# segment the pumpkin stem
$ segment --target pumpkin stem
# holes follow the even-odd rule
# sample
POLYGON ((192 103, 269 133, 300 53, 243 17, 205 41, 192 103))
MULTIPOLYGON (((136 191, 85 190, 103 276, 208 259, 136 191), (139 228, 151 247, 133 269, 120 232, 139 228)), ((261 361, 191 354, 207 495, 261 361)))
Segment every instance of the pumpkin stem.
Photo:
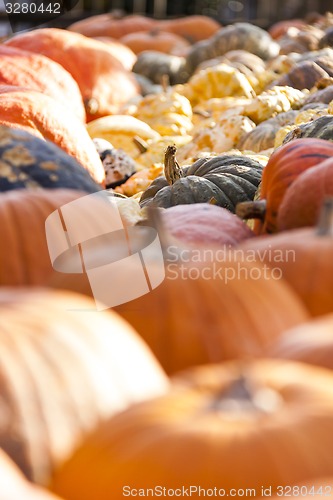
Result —
POLYGON ((91 115, 95 115, 98 112, 99 108, 99 103, 97 99, 93 97, 89 99, 86 99, 84 102, 85 108, 87 113, 91 115))
POLYGON ((245 412, 250 412, 273 413, 282 403, 282 399, 278 392, 267 387, 256 386, 251 379, 251 378, 241 371, 237 379, 231 382, 228 388, 219 393, 214 405, 216 410, 222 412, 239 414, 243 416, 245 412))
POLYGON ((164 164, 164 171, 166 179, 169 185, 172 185, 178 180, 184 176, 183 170, 181 168, 176 159, 176 150, 177 152, 176 146, 168 146, 165 153, 164 164))
POLYGON ((138 136, 134 136, 133 138, 133 142, 141 154, 145 153, 148 149, 148 143, 138 136))
POLYGON ((168 74, 163 74, 161 77, 161 83, 162 89, 164 93, 167 93, 168 89, 168 88, 170 85, 170 79, 168 74))
POLYGON ((266 211, 266 200, 253 200, 255 201, 244 202, 238 203, 236 207, 236 215, 244 220, 253 219, 259 219, 263 221, 265 217, 266 211))
POLYGON ((324 199, 318 222, 316 234, 320 236, 326 236, 333 235, 333 197, 328 197, 324 199))

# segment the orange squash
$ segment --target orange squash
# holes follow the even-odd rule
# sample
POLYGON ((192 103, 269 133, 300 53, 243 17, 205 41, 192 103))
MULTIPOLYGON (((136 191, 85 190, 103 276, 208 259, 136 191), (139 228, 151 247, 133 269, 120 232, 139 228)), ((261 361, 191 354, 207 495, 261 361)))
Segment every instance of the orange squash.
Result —
POLYGON ((150 31, 141 31, 128 34, 120 38, 120 42, 130 48, 136 55, 145 50, 155 50, 159 52, 170 54, 180 53, 182 51, 186 50, 190 45, 183 36, 154 29, 150 31))
POLYGON ((0 45, 0 85, 7 85, 20 86, 39 91, 53 98, 76 114, 82 122, 86 122, 86 116, 83 102, 79 87, 76 82, 72 77, 61 65, 42 55, 3 45, 0 45))
POLYGON ((110 419, 91 436, 53 477, 52 490, 70 500, 91 500, 92 495, 100 500, 121 500, 125 496, 138 495, 174 496, 199 498, 206 497, 260 497, 264 488, 271 487, 273 493, 278 492, 277 487, 313 481, 325 476, 333 477, 333 465, 330 451, 333 446, 333 374, 329 371, 299 363, 276 360, 261 360, 247 365, 236 363, 196 368, 183 374, 170 392, 164 396, 136 405, 110 419))
POLYGON ((50 97, 39 92, 20 87, 8 86, 0 86, 0 124, 15 128, 19 128, 31 133, 38 137, 51 141, 77 160, 90 174, 98 184, 104 185, 105 175, 104 169, 95 147, 84 125, 78 118, 59 103, 50 97))
MULTIPOLYGON (((0 446, 7 452, 28 478, 40 484, 47 483, 54 468, 68 458, 86 434, 90 432, 103 420, 137 402, 165 393, 169 385, 166 377, 158 364, 134 330, 113 312, 95 312, 94 301, 76 294, 37 288, 2 288, 0 292, 0 368, 1 382, 0 387, 1 409, 0 446)), ((24 495, 14 500, 24 500, 24 495)))
POLYGON ((136 55, 130 48, 119 41, 111 37, 101 36, 99 37, 93 37, 97 40, 107 44, 109 50, 111 50, 114 57, 123 65, 126 70, 131 71, 137 59, 136 55))
POLYGON ((76 81, 80 89, 85 106, 88 121, 113 113, 125 102, 139 93, 139 87, 133 75, 114 57, 112 49, 108 49, 107 44, 98 41, 70 31, 56 28, 43 28, 27 32, 23 32, 11 38, 4 43, 9 46, 21 48, 36 53, 42 54, 59 63, 69 72, 76 81))

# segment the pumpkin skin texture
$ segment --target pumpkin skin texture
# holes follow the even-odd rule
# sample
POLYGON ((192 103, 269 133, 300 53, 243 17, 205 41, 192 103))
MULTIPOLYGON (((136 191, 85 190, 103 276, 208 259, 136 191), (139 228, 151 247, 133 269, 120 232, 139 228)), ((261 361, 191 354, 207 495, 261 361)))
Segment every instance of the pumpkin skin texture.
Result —
POLYGON ((266 200, 266 214, 263 222, 258 220, 255 221, 254 230, 257 234, 266 233, 273 233, 277 231, 277 217, 279 208, 286 191, 298 176, 307 169, 312 167, 331 157, 333 153, 333 145, 327 141, 315 138, 304 138, 292 141, 276 149, 271 156, 263 172, 260 193, 260 199, 266 200))
POLYGON ((294 328, 288 330, 275 342, 267 349, 267 356, 273 358, 279 358, 293 360, 314 365, 333 370, 333 314, 327 314, 314 319, 294 328))
POLYGON ((26 188, 63 188, 74 189, 93 193, 101 189, 79 162, 67 154, 61 149, 51 142, 40 139, 34 135, 23 130, 0 125, 0 191, 5 191, 26 188))
MULTIPOLYGON (((52 489, 69 500, 90 500, 92 491, 99 500, 122 499, 125 485, 139 490, 163 485, 167 490, 198 485, 205 489, 253 489, 259 497, 263 485, 277 492, 277 486, 293 484, 332 474, 333 466, 328 450, 333 446, 332 428, 333 404, 333 374, 326 370, 301 364, 277 360, 260 360, 245 367, 237 363, 195 368, 183 374, 167 395, 135 406, 109 420, 94 433, 55 476, 52 489), (276 449, 289 450, 282 463, 276 459, 276 449), (183 466, 175 468, 175 456, 183 466)), ((193 497, 199 498, 199 489, 193 497)))
POLYGON ((2 236, 2 240, 5 244, 0 245, 0 285, 15 286, 47 285, 51 277, 56 274, 52 267, 45 234, 45 220, 56 209, 78 198, 87 194, 81 191, 66 189, 16 189, 0 194, 0 224, 2 236))
POLYGON ((329 196, 333 196, 333 157, 332 157, 309 169, 302 173, 292 184, 287 190, 279 208, 277 220, 278 231, 280 231, 309 226, 315 226, 319 219, 320 212, 324 199, 329 196))
MULTIPOLYGON (((217 205, 224 207, 234 213, 237 202, 252 200, 261 179, 263 167, 259 162, 245 156, 231 155, 223 155, 207 159, 203 158, 198 160, 190 166, 183 169, 183 176, 169 180, 163 177, 157 178, 141 196, 140 203, 143 206, 153 205, 165 208, 176 205, 207 202, 214 198, 217 205)), ((173 154, 172 146, 167 148, 165 172, 169 161, 167 156, 169 151, 173 154)))
POLYGON ((332 238, 328 235, 318 235, 314 228, 299 228, 272 235, 266 235, 246 241, 241 243, 238 248, 246 251, 249 250, 268 265, 276 266, 281 270, 283 279, 287 281, 301 299, 312 316, 317 316, 328 313, 333 312, 333 263, 331 257, 333 249, 332 238), (273 261, 276 254, 289 257, 273 261))
POLYGON ((61 500, 60 497, 56 496, 49 492, 27 481, 22 473, 10 458, 1 450, 0 453, 0 495, 2 500, 16 500, 20 499, 31 500, 61 500))
POLYGON ((97 152, 84 125, 75 115, 68 111, 53 99, 39 92, 14 86, 0 86, 0 124, 27 131, 39 138, 48 140, 52 142, 71 156, 75 158, 97 183, 103 186, 105 179, 105 174, 104 169, 97 152))
POLYGON ((181 244, 191 246, 200 245, 207 246, 214 245, 230 247, 239 243, 243 240, 255 236, 250 228, 234 214, 223 208, 208 203, 204 204, 199 203, 192 205, 180 205, 171 207, 165 210, 161 214, 164 228, 170 235, 178 240, 181 244))
POLYGON ((72 77, 61 65, 42 55, 3 45, 0 45, 0 85, 6 85, 21 86, 44 93, 49 96, 52 97, 72 111, 83 122, 87 121, 83 102, 79 87, 76 82, 72 77))
POLYGON ((168 387, 167 379, 156 361, 141 340, 129 326, 113 312, 94 312, 94 301, 76 294, 44 289, 16 289, 2 288, 0 295, 1 378, 4 382, 1 389, 2 408, 1 412, 3 423, 0 434, 0 445, 11 457, 27 477, 40 484, 47 482, 55 466, 67 459, 86 433, 90 432, 102 420, 126 408, 129 404, 163 394, 168 387), (123 361, 124 355, 131 363, 131 371, 123 361))
POLYGON ((166 278, 160 286, 148 294, 128 303, 113 308, 135 328, 149 346, 168 374, 199 364, 219 362, 224 360, 254 357, 260 356, 267 345, 287 328, 305 321, 309 317, 300 302, 285 283, 274 278, 269 269, 264 270, 261 264, 235 258, 231 260, 219 249, 213 247, 202 250, 185 250, 171 243, 166 264, 166 278), (214 260, 214 255, 218 255, 219 261, 214 260), (177 263, 178 253, 181 257, 177 263))
POLYGON ((178 51, 185 51, 190 45, 185 38, 175 34, 152 29, 151 31, 142 31, 128 34, 121 38, 120 42, 130 48, 136 55, 145 50, 155 50, 160 52, 170 54, 168 53, 174 54, 178 51))
POLYGON ((87 121, 111 114, 117 110, 119 106, 139 93, 139 88, 133 75, 125 69, 121 63, 115 59, 112 53, 104 43, 67 30, 55 28, 43 28, 29 32, 21 33, 6 41, 6 45, 16 47, 46 56, 60 64, 69 72, 76 81, 80 89, 87 113, 87 121))
POLYGON ((326 116, 322 116, 314 120, 307 123, 303 124, 292 130, 287 134, 283 142, 285 144, 289 142, 294 139, 305 138, 307 137, 316 138, 329 141, 333 141, 333 116, 328 115, 326 116))

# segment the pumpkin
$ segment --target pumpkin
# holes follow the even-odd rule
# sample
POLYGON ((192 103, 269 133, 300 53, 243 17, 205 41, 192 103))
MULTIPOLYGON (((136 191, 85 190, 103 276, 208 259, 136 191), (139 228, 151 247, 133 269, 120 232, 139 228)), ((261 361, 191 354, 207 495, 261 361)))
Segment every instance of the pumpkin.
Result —
POLYGON ((310 89, 316 85, 319 80, 329 77, 329 74, 323 69, 314 61, 304 61, 296 64, 288 73, 282 76, 276 81, 275 80, 274 85, 281 86, 289 86, 299 90, 310 89))
POLYGON ((301 325, 289 329, 276 341, 269 346, 267 350, 267 356, 274 358, 279 358, 288 359, 323 367, 333 370, 333 314, 326 314, 308 321, 301 325))
POLYGON ((139 152, 134 142, 134 138, 142 139, 145 141, 160 139, 160 134, 154 130, 145 122, 129 115, 110 115, 91 121, 87 126, 88 133, 92 139, 97 138, 101 138, 110 142, 117 149, 122 149, 128 154, 134 158, 138 156, 139 152))
POLYGON ((136 110, 134 116, 148 124, 156 131, 163 136, 188 135, 193 127, 192 120, 192 108, 190 102, 186 97, 179 94, 170 88, 165 91, 158 94, 151 94, 146 96, 139 102, 136 110))
POLYGON ((320 40, 319 39, 318 47, 320 48, 329 47, 333 47, 333 26, 331 26, 326 29, 324 34, 320 40))
POLYGON ((137 405, 110 419, 85 442, 64 467, 55 474, 51 488, 69 500, 90 500, 92 492, 99 500, 120 499, 125 495, 159 491, 171 494, 190 494, 197 498, 207 491, 211 497, 215 491, 222 496, 243 496, 246 490, 248 495, 259 497, 264 489, 271 487, 273 492, 278 492, 278 487, 313 481, 324 476, 332 477, 333 465, 328 451, 333 445, 332 429, 333 415, 333 374, 329 371, 299 363, 279 360, 262 360, 244 365, 232 363, 210 367, 198 367, 182 374, 167 395, 137 405), (287 450, 282 461, 277 459, 277 450, 287 450))
POLYGON ((301 29, 306 25, 305 21, 301 19, 296 18, 294 19, 284 20, 278 21, 272 24, 268 29, 268 31, 272 38, 276 40, 277 39, 286 34, 290 28, 294 28, 301 29))
POLYGON ((280 128, 293 122, 298 112, 294 110, 290 110, 278 114, 274 117, 263 121, 253 129, 243 135, 238 143, 237 142, 236 148, 240 150, 249 150, 255 152, 259 152, 274 147, 275 138, 277 132, 280 128))
POLYGON ((258 162, 244 156, 232 155, 219 156, 211 158, 203 158, 198 160, 190 166, 183 169, 179 166, 175 157, 177 149, 173 146, 168 146, 165 155, 165 177, 158 177, 143 194, 139 202, 143 207, 151 204, 165 208, 175 205, 208 202, 213 197, 216 204, 234 212, 236 204, 241 201, 253 199, 256 190, 261 179, 263 166, 258 162))
POLYGON ((223 208, 209 203, 198 203, 192 206, 186 205, 179 205, 168 208, 162 211, 161 216, 163 226, 169 235, 177 240, 181 245, 190 246, 202 245, 207 246, 216 245, 227 248, 235 245, 244 239, 252 237, 253 233, 248 226, 235 215, 223 208))
POLYGON ((106 36, 118 39, 125 35, 136 31, 149 30, 154 28, 156 24, 156 20, 145 16, 136 14, 124 16, 120 15, 117 13, 107 13, 93 16, 86 18, 71 24, 67 28, 68 30, 77 33, 79 33, 88 37, 106 36))
POLYGON ((255 128, 254 122, 247 117, 240 115, 234 114, 232 110, 230 117, 227 111, 220 119, 212 122, 208 123, 206 127, 199 123, 192 131, 193 135, 192 141, 180 148, 179 153, 179 157, 184 161, 190 157, 196 157, 201 153, 212 153, 217 154, 227 152, 233 149, 245 135, 255 128))
POLYGON ((104 185, 105 174, 100 159, 85 127, 76 116, 50 97, 39 92, 14 86, 0 86, 0 125, 24 130, 41 139, 45 139, 52 142, 72 157, 76 159, 98 184, 104 185))
POLYGON ((201 62, 212 57, 223 55, 232 50, 246 50, 251 53, 256 55, 265 60, 272 58, 279 54, 279 47, 277 43, 273 41, 268 32, 250 23, 244 22, 239 22, 220 28, 209 40, 195 44, 186 56, 187 66, 190 75, 194 71, 201 62))
POLYGON ((192 15, 180 18, 161 20, 154 19, 136 14, 120 16, 115 13, 109 13, 90 17, 79 21, 70 25, 68 29, 82 34, 88 36, 109 36, 118 39, 130 33, 142 31, 148 31, 154 29, 176 34, 185 38, 191 42, 212 36, 220 27, 220 24, 209 16, 199 15, 192 15))
POLYGON ((294 290, 306 306, 312 317, 333 312, 333 265, 331 257, 332 249, 331 225, 332 209, 331 200, 326 200, 317 228, 299 228, 281 232, 273 235, 264 235, 241 243, 238 248, 242 251, 249 252, 253 258, 259 259, 267 265, 276 267, 281 271, 278 271, 294 290))
POLYGON ((4 193, 0 193, 0 225, 4 244, 0 246, 0 285, 14 286, 21 285, 46 285, 54 272, 51 263, 45 235, 45 220, 56 209, 86 194, 85 192, 71 189, 15 189, 4 193))
POLYGON ((126 152, 121 149, 115 149, 112 144, 104 139, 96 138, 93 141, 101 159, 105 172, 105 180, 106 188, 114 188, 126 182, 136 171, 136 162, 126 152))
POLYGON ((158 20, 158 29, 179 35, 183 37, 192 43, 205 39, 208 39, 214 35, 221 27, 220 23, 211 17, 203 15, 190 15, 182 17, 158 20))
POLYGON ((26 480, 20 470, 8 456, 7 454, 0 450, 0 495, 3 500, 15 500, 19 499, 32 500, 59 500, 61 499, 42 488, 32 484, 26 480))
POLYGON ((279 231, 300 227, 313 226, 318 222, 322 204, 326 197, 333 196, 333 156, 310 168, 297 177, 287 190, 284 196, 278 211, 277 224, 279 231))
POLYGON ((300 29, 298 29, 288 30, 286 34, 280 38, 279 37, 278 43, 280 47, 280 54, 298 53, 303 54, 312 51, 316 51, 319 47, 319 41, 323 35, 323 31, 319 28, 314 26, 307 25, 300 29))
POLYGON ((311 93, 305 98, 303 106, 305 106, 309 104, 317 103, 321 103, 328 104, 333 100, 333 83, 332 85, 319 89, 312 93, 311 93))
MULTIPOLYGON (((333 153, 333 146, 327 141, 320 139, 305 138, 295 140, 287 143, 274 151, 269 160, 263 172, 260 194, 260 202, 264 210, 261 214, 261 218, 257 219, 255 225, 255 233, 272 233, 277 231, 277 219, 279 207, 288 188, 302 172, 318 164, 327 158, 331 157, 333 153)), ((241 205, 236 209, 239 216, 243 207, 241 205)), ((255 206, 251 205, 248 207, 250 212, 255 206)))
POLYGON ((93 37, 97 40, 107 44, 109 51, 112 51, 112 55, 123 65, 126 70, 131 71, 133 66, 137 59, 136 54, 128 47, 122 43, 110 37, 104 36, 105 37, 93 37))
POLYGON ((139 31, 132 33, 130 33, 120 38, 120 42, 130 48, 136 55, 145 50, 155 50, 159 52, 166 53, 176 54, 186 50, 190 45, 185 38, 176 34, 170 33, 156 29, 153 29, 149 31, 139 31))
POLYGON ((139 54, 136 62, 133 67, 133 72, 146 77, 150 79, 153 83, 160 84, 166 74, 171 85, 180 84, 185 82, 189 79, 189 74, 186 68, 186 62, 185 58, 180 56, 161 53, 156 50, 151 50, 149 51, 145 51, 139 54))
POLYGON ((31 31, 20 33, 6 41, 5 44, 14 47, 22 48, 35 53, 42 54, 62 65, 72 76, 76 81, 80 89, 85 106, 88 121, 113 113, 117 110, 118 106, 122 104, 132 97, 138 94, 139 89, 135 79, 113 55, 113 51, 104 43, 67 30, 55 28, 42 28, 31 31))
POLYGON ((333 116, 328 115, 326 116, 322 116, 308 123, 302 124, 291 131, 287 134, 283 142, 285 144, 294 139, 305 138, 307 137, 323 139, 329 141, 333 141, 333 116))
POLYGON ((135 173, 124 183, 114 188, 114 192, 130 197, 141 193, 147 189, 151 185, 152 181, 163 174, 163 164, 152 164, 151 168, 144 168, 135 173))
POLYGON ((0 45, 0 85, 10 85, 24 87, 44 93, 53 98, 76 114, 81 121, 85 122, 86 118, 83 102, 79 87, 73 78, 61 65, 42 55, 3 45, 0 45))
POLYGON ((189 80, 185 88, 185 95, 191 102, 194 105, 200 102, 213 98, 221 98, 231 96, 238 97, 236 96, 249 98, 254 97, 255 93, 251 85, 246 76, 235 68, 226 64, 222 63, 216 66, 209 67, 194 74, 189 80))
POLYGON ((12 458, 28 478, 38 483, 46 483, 55 466, 67 459, 82 440, 83 436, 89 432, 102 420, 136 402, 164 393, 168 384, 163 372, 144 344, 127 324, 112 311, 94 313, 94 302, 89 298, 67 292, 42 289, 1 289, 0 296, 1 320, 0 325, 1 358, 0 365, 2 384, 0 389, 2 404, 1 412, 2 424, 0 432, 0 445, 12 458), (123 361, 124 356, 131 362, 131 371, 123 361))
POLYGON ((256 123, 262 122, 282 112, 286 112, 290 110, 299 108, 303 103, 305 94, 301 91, 288 86, 275 86, 263 92, 244 105, 244 109, 243 114, 247 116, 256 123))
POLYGON ((87 171, 73 158, 49 141, 44 141, 25 131, 0 125, 0 191, 5 191, 22 188, 66 188, 84 191, 91 193, 98 191, 100 187, 91 177, 87 171))
POLYGON ((203 244, 198 248, 189 248, 167 237, 166 242, 165 266, 166 276, 164 281, 160 286, 144 296, 113 309, 131 324, 147 343, 168 374, 174 373, 187 367, 200 364, 216 362, 228 359, 255 357, 261 356, 268 345, 287 328, 305 321, 308 317, 304 307, 284 281, 277 279, 275 272, 255 261, 249 262, 232 253, 228 245, 212 246, 203 244))

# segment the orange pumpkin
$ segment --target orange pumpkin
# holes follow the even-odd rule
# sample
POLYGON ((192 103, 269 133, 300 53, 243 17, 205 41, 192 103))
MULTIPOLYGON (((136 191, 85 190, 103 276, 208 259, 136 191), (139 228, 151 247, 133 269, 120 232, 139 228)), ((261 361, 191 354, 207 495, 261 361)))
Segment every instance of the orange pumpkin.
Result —
POLYGON ((172 19, 167 19, 159 21, 158 28, 161 30, 170 32, 182 36, 192 43, 210 38, 221 28, 221 24, 209 16, 201 15, 191 15, 172 19))
POLYGON ((112 51, 113 56, 123 65, 126 70, 131 71, 137 59, 136 55, 130 48, 119 41, 110 37, 102 36, 100 37, 93 37, 97 40, 107 44, 109 50, 112 51))
POLYGON ((61 500, 57 495, 57 497, 51 493, 27 481, 19 469, 4 452, 0 449, 0 498, 3 500, 16 500, 20 499, 29 500, 61 500))
POLYGON ((41 189, 35 190, 19 189, 0 194, 0 224, 3 243, 0 247, 0 285, 15 286, 46 285, 51 277, 55 272, 52 267, 48 250, 45 232, 45 220, 56 209, 86 194, 84 192, 65 189, 41 189))
POLYGON ((126 408, 132 403, 144 400, 165 393, 169 384, 161 368, 133 329, 113 312, 95 312, 94 301, 76 294, 37 288, 2 288, 0 292, 0 368, 1 382, 0 387, 1 409, 0 446, 7 452, 28 478, 40 484, 47 482, 54 468, 68 458, 86 434, 90 432, 104 419, 126 408))
POLYGON ((269 357, 281 358, 304 362, 333 370, 333 314, 327 314, 314 319, 303 324, 287 330, 281 337, 268 348, 267 353, 269 357))
POLYGON ((157 288, 140 298, 113 308, 137 330, 150 347, 167 372, 172 373, 194 365, 230 359, 261 356, 268 344, 287 328, 305 321, 309 317, 300 302, 287 284, 274 278, 268 268, 264 269, 259 263, 250 263, 238 258, 228 258, 221 249, 188 250, 180 249, 175 245, 170 245, 165 261, 166 265, 166 276, 164 282, 157 288))
POLYGON ((186 40, 186 39, 176 34, 165 32, 155 29, 148 31, 141 31, 128 34, 120 38, 120 42, 130 48, 136 55, 145 50, 155 50, 159 52, 170 54, 174 54, 184 50, 191 45, 186 40))
POLYGON ((283 278, 287 281, 304 303, 312 316, 316 316, 333 312, 333 263, 332 256, 333 248, 332 229, 331 225, 333 208, 330 199, 328 205, 324 209, 317 228, 303 228, 286 231, 277 234, 260 236, 241 243, 238 248, 246 254, 250 254, 252 258, 256 258, 265 263, 276 268, 277 272, 282 274, 283 278))
POLYGON ((79 87, 76 82, 72 77, 61 65, 42 55, 3 45, 0 45, 0 85, 7 85, 20 86, 39 91, 55 99, 60 103, 64 105, 78 116, 81 121, 86 122, 86 116, 83 102, 79 87))
POLYGON ((156 25, 157 21, 151 18, 136 14, 124 16, 115 15, 111 13, 107 13, 89 17, 85 19, 75 22, 67 27, 68 30, 74 32, 79 33, 88 37, 106 36, 118 39, 127 34, 133 32, 153 29, 156 25))
POLYGON ((95 147, 84 125, 78 118, 59 103, 50 97, 39 92, 21 87, 9 86, 0 86, 0 124, 15 128, 19 128, 52 142, 58 146, 71 156, 73 156, 90 174, 98 184, 104 185, 105 177, 104 169, 95 147))
POLYGON ((279 208, 277 220, 278 231, 280 231, 299 227, 314 226, 318 221, 321 207, 323 202, 326 197, 333 196, 333 158, 331 157, 323 161, 319 164, 303 172, 292 184, 287 190, 279 208))
POLYGON ((200 498, 209 496, 260 497, 264 488, 271 487, 273 492, 278 492, 277 487, 312 481, 322 476, 333 477, 333 465, 330 451, 333 446, 333 375, 330 371, 302 364, 277 360, 261 360, 247 365, 237 363, 195 368, 182 375, 171 391, 166 395, 134 406, 110 419, 95 432, 53 477, 52 490, 70 500, 91 500, 92 495, 100 500, 119 500, 127 496, 142 495, 176 496, 200 498))
POLYGON ((316 165, 333 155, 333 144, 326 140, 314 138, 295 139, 276 149, 270 157, 268 162, 263 172, 262 181, 260 189, 260 200, 266 200, 266 211, 263 220, 256 220, 254 227, 255 233, 273 233, 277 231, 277 217, 279 208, 285 193, 287 189, 298 176, 307 169, 316 165))
POLYGON ((54 28, 44 28, 21 33, 7 40, 5 44, 14 47, 22 48, 32 52, 42 54, 59 63, 69 72, 76 81, 80 89, 85 106, 88 121, 117 112, 118 107, 139 93, 139 87, 134 76, 113 56, 113 50, 108 48, 107 44, 98 41, 70 31, 54 28))

